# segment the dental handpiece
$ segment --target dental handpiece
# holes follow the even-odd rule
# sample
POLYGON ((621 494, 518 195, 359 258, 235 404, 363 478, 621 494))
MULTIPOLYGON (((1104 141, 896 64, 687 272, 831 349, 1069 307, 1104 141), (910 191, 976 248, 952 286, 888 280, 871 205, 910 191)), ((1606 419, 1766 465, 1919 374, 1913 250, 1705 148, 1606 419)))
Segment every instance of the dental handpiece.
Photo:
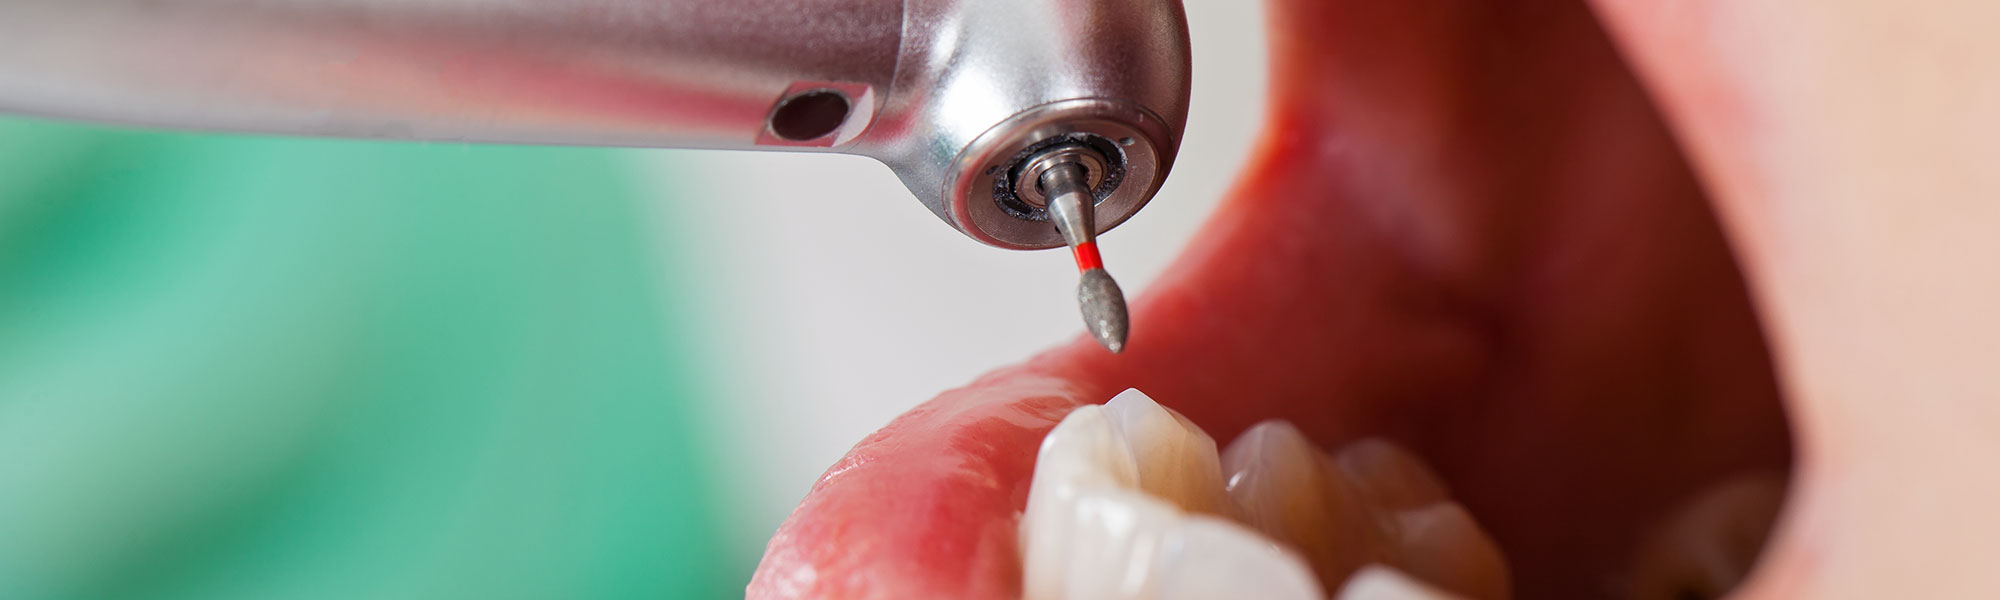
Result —
POLYGON ((0 111, 158 127, 301 135, 469 142, 836 152, 873 157, 889 166, 918 200, 949 225, 981 243, 1014 250, 1070 246, 1083 277, 1078 292, 1088 330, 1110 350, 1122 350, 1127 326, 1122 293, 1103 271, 1094 237, 1132 217, 1159 190, 1177 152, 1188 109, 1191 70, 1185 15, 1176 0, 8 0, 0 3, 0 111))

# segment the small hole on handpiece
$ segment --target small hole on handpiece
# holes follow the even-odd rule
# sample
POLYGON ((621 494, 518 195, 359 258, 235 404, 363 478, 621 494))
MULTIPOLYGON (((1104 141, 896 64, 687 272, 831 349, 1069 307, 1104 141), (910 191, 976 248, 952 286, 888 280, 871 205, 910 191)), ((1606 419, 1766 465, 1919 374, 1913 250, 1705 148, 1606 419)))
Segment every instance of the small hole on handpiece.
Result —
POLYGON ((815 90, 796 95, 784 100, 770 118, 771 131, 779 137, 791 141, 806 141, 823 137, 834 132, 847 119, 851 106, 844 95, 830 90, 815 90))

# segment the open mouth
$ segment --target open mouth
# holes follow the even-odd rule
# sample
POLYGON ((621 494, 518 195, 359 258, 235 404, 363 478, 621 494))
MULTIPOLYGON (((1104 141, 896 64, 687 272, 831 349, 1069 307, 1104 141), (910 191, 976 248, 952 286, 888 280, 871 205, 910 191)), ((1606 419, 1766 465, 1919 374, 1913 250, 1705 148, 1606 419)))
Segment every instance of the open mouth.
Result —
POLYGON ((1790 442, 1768 353, 1740 274, 1698 182, 1659 114, 1586 5, 1573 0, 1368 2, 1359 0, 1276 0, 1271 3, 1273 104, 1256 160, 1172 272, 1134 298, 1128 350, 1114 357, 1083 338, 924 403, 862 442, 831 468, 773 539, 749 591, 753 597, 888 598, 1014 598, 1023 594, 1022 519, 1043 438, 1071 411, 1137 387, 1227 446, 1257 423, 1280 418, 1328 453, 1372 437, 1404 447, 1440 480, 1503 553, 1512 595, 1520 597, 1706 597, 1722 593, 1714 580, 1648 576, 1649 546, 1693 499, 1750 473, 1786 474, 1790 442))

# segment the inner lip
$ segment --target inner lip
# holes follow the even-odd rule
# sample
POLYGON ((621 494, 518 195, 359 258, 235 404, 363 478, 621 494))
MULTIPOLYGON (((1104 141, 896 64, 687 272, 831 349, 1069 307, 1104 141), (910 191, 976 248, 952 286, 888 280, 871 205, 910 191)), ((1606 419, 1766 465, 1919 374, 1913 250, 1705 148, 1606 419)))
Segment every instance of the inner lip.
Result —
POLYGON ((1276 0, 1270 4, 1274 99, 1259 152, 1230 196, 1169 273, 1135 298, 1129 350, 1115 357, 1082 338, 926 403, 862 442, 827 473, 774 538, 750 590, 754 597, 1001 597, 1019 595, 1014 530, 1039 439, 1070 408, 1135 386, 1198 423, 1224 444, 1257 420, 1288 418, 1325 448, 1372 434, 1397 441, 1427 458, 1508 554, 1518 597, 1607 596, 1649 527, 1701 488, 1743 472, 1788 470, 1789 439, 1771 363, 1740 274, 1697 180, 1649 100, 1584 4, 1563 0, 1481 3, 1276 0))

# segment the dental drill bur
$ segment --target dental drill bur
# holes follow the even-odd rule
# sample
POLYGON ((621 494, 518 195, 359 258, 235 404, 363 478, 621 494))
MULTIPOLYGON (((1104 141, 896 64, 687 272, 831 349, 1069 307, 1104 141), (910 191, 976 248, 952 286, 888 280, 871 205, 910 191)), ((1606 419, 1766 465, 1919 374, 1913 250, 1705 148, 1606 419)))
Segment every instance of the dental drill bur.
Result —
POLYGON ((1021 192, 1027 192, 1032 184, 1033 193, 1022 193, 1023 199, 1032 204, 1042 204, 1048 217, 1071 250, 1080 274, 1077 298, 1087 330, 1105 348, 1114 354, 1122 352, 1129 329, 1129 318, 1122 290, 1105 270, 1095 241, 1097 196, 1092 190, 1107 177, 1108 164, 1101 153, 1080 144, 1064 144, 1041 152, 1029 158, 1019 183, 1021 192))
POLYGON ((1051 196, 1049 211, 1057 227, 1071 249, 1080 274, 1077 297, 1083 318, 1089 332, 1101 345, 1114 354, 1122 352, 1129 329, 1129 318, 1122 290, 1104 268, 1095 241, 1094 197, 1082 184, 1082 168, 1070 163, 1054 168, 1043 174, 1041 181, 1051 196))

